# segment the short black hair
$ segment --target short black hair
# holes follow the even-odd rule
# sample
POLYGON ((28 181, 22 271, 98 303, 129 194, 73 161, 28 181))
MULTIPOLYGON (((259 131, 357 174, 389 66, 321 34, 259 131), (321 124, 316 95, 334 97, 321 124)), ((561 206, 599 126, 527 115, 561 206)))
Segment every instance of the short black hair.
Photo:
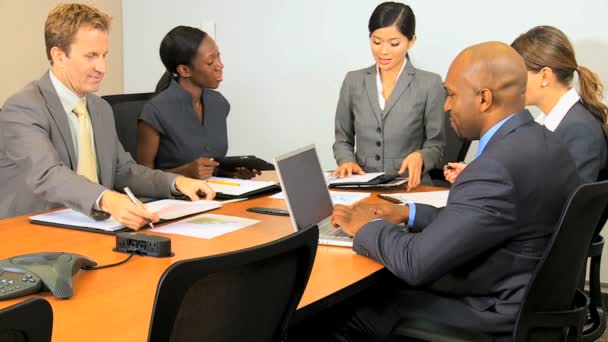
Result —
POLYGON ((158 83, 156 91, 160 91, 165 89, 169 86, 171 78, 170 75, 178 75, 177 68, 180 65, 191 65, 204 38, 207 37, 207 33, 197 28, 185 26, 177 26, 167 33, 161 42, 159 52, 161 60, 167 71, 158 83))

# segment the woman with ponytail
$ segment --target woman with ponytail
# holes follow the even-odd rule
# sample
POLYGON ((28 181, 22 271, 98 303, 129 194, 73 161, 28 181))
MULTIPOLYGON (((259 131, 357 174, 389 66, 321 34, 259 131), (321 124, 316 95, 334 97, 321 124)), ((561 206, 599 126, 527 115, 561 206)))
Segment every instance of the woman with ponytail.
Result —
POLYGON ((526 105, 536 105, 543 113, 536 120, 558 136, 567 147, 576 164, 578 172, 584 182, 593 182, 597 180, 600 172, 606 167, 607 160, 608 110, 603 98, 603 85, 597 74, 577 63, 573 47, 565 34, 557 28, 549 26, 538 26, 519 36, 511 45, 523 57, 528 69, 528 80, 526 92, 526 105), (578 93, 571 85, 575 72, 578 77, 578 93))

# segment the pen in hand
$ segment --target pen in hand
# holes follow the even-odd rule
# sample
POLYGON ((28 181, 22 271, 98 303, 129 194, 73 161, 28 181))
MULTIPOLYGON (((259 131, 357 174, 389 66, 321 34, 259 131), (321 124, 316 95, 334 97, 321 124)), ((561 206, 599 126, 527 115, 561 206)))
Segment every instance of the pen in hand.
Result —
MULTIPOLYGON (((125 187, 124 190, 127 196, 128 196, 132 203, 133 203, 139 207, 145 209, 145 208, 142 202, 138 200, 130 189, 129 187, 125 187)), ((155 228, 151 220, 150 220, 146 218, 147 224, 148 224, 150 228, 154 229, 155 228)))

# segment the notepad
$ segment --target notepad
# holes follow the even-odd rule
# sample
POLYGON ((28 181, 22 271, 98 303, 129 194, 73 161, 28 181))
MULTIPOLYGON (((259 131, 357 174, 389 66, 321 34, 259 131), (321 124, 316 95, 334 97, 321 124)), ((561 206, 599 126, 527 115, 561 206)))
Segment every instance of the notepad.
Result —
POLYGON ((384 175, 384 172, 371 172, 363 174, 355 174, 346 177, 340 178, 336 176, 332 176, 331 173, 326 173, 326 178, 328 185, 334 185, 348 183, 367 183, 380 176, 384 175))
MULTIPOLYGON (((72 209, 64 209, 37 215, 29 217, 31 223, 52 226, 84 230, 88 231, 112 234, 118 232, 128 230, 124 225, 112 218, 106 220, 98 221, 90 217, 72 209)), ((180 200, 166 199, 145 203, 146 208, 158 214, 162 222, 190 215, 207 211, 221 207, 221 202, 202 200, 193 202, 180 200)))
MULTIPOLYGON (((372 194, 368 192, 356 192, 334 191, 329 191, 333 205, 351 205, 369 197, 372 194)), ((275 199, 285 199, 285 193, 281 192, 274 195, 270 196, 270 198, 275 199)))
POLYGON ((402 177, 397 174, 387 174, 383 172, 374 172, 361 175, 357 174, 342 178, 339 178, 330 174, 332 173, 326 173, 326 178, 328 187, 333 188, 353 189, 360 188, 386 188, 401 185, 407 182, 407 177, 402 177))
POLYGON ((275 182, 269 181, 262 181, 248 180, 220 177, 212 177, 208 179, 209 186, 217 193, 216 195, 218 199, 229 199, 243 197, 252 197, 257 195, 280 191, 280 187, 275 182))
POLYGON ((412 193, 396 193, 384 194, 378 195, 381 197, 391 199, 396 202, 405 203, 411 202, 416 203, 431 205, 437 207, 442 207, 446 206, 449 193, 449 190, 443 191, 420 192, 412 193))

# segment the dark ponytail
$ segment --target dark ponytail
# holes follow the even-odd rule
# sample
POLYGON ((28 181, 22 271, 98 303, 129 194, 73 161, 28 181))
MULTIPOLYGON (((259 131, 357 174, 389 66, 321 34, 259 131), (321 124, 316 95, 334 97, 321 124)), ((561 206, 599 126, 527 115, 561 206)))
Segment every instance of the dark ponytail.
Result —
POLYGON ((156 94, 166 89, 170 86, 171 80, 175 79, 174 78, 172 74, 167 71, 165 71, 159 80, 156 86, 155 90, 156 94))
POLYGON ((601 123, 604 135, 608 137, 608 106, 603 102, 604 100, 603 96, 604 92, 603 84, 597 74, 585 67, 579 65, 576 70, 579 76, 579 93, 582 103, 601 123))

